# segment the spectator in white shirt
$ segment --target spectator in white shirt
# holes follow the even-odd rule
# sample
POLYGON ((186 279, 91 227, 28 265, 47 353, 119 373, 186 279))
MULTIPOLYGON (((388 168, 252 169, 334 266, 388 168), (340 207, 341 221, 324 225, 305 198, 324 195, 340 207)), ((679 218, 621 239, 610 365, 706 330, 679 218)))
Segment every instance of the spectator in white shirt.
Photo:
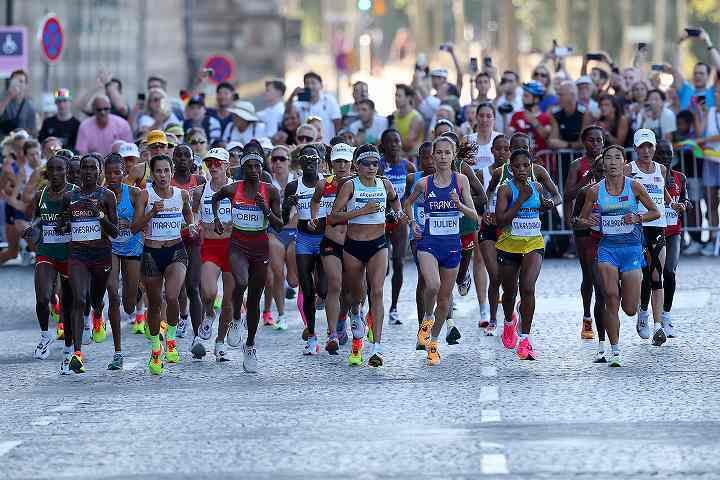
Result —
POLYGON ((514 113, 523 110, 522 95, 522 90, 517 83, 519 78, 516 72, 509 70, 503 72, 498 90, 503 94, 497 96, 495 102, 496 108, 498 113, 495 120, 495 130, 504 133, 514 113))
POLYGON ((594 93, 594 84, 590 76, 583 75, 575 81, 578 91, 578 104, 583 106, 586 112, 589 112, 592 118, 596 119, 600 117, 600 112, 598 104, 592 97, 594 93))
POLYGON ((277 131, 281 123, 285 111, 285 107, 283 99, 286 91, 286 85, 282 80, 276 79, 265 81, 265 89, 264 98, 268 106, 265 109, 258 111, 257 116, 264 125, 265 135, 272 137, 277 131))
POLYGON ((375 105, 373 101, 367 98, 359 101, 357 107, 359 119, 352 123, 349 128, 360 144, 368 143, 375 144, 379 143, 382 132, 388 128, 388 119, 375 113, 375 105))
POLYGON ((258 121, 253 104, 246 101, 236 101, 228 110, 232 116, 232 120, 226 127, 222 135, 222 140, 228 143, 234 141, 242 143, 244 145, 250 142, 254 138, 259 138, 265 136, 262 126, 258 121))
POLYGON ((308 72, 303 76, 304 84, 304 89, 299 87, 294 90, 286 106, 287 109, 289 104, 298 111, 302 122, 305 122, 308 117, 315 116, 321 118, 323 125, 323 141, 328 144, 341 125, 341 115, 339 106, 337 100, 330 94, 323 90, 323 84, 320 75, 314 72, 308 72), (302 93, 302 97, 293 103, 292 100, 302 93), (309 94, 306 100, 305 94, 309 94))
POLYGON ((666 96, 660 89, 653 89, 648 92, 645 106, 641 111, 637 118, 636 130, 642 128, 653 130, 657 138, 662 138, 672 142, 672 134, 677 130, 675 114, 669 108, 665 107, 666 96))

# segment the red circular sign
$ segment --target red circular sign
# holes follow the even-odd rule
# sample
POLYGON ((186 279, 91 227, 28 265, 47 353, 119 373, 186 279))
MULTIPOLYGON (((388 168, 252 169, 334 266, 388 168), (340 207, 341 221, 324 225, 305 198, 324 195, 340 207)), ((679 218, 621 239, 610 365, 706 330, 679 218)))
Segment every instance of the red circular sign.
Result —
POLYGON ((212 69, 212 73, 209 77, 210 80, 215 83, 219 83, 228 81, 233 77, 235 68, 233 62, 229 57, 221 55, 214 55, 207 59, 204 65, 204 69, 212 69))
POLYGON ((43 24, 41 31, 41 43, 42 51, 48 61, 53 62, 57 61, 61 55, 64 43, 64 33, 59 21, 56 17, 49 17, 43 24))

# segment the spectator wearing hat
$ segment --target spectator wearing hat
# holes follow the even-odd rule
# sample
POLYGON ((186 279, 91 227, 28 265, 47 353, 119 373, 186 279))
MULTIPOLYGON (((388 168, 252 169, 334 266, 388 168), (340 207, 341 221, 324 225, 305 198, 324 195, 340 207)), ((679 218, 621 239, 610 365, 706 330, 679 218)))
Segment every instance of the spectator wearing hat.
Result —
POLYGON ((57 114, 47 118, 43 122, 38 137, 39 141, 43 142, 49 137, 54 137, 58 138, 64 148, 74 148, 77 140, 78 131, 80 126, 80 121, 72 115, 72 110, 71 95, 69 89, 59 89, 54 92, 54 101, 57 108, 57 114))
POLYGON ((578 105, 582 106, 585 112, 589 112, 593 118, 598 118, 600 114, 598 103, 593 99, 594 91, 594 84, 591 78, 587 75, 583 75, 577 79, 575 83, 578 90, 578 105))
POLYGON ((282 80, 276 79, 265 81, 265 87, 264 100, 268 106, 264 109, 258 112, 257 116, 264 125, 264 131, 266 136, 271 137, 275 135, 281 124, 285 110, 284 97, 286 89, 285 83, 282 80))
POLYGON ((160 130, 153 130, 147 133, 146 140, 147 147, 150 152, 151 158, 155 156, 162 155, 168 155, 168 141, 167 136, 164 131, 160 130))
POLYGON ((132 142, 133 138, 130 126, 124 118, 110 113, 110 101, 108 97, 101 95, 93 100, 92 104, 94 115, 80 123, 75 146, 75 150, 82 154, 92 152, 97 152, 103 155, 110 153, 113 142, 119 139, 128 142, 132 142))
POLYGON ((185 111, 185 120, 183 123, 183 131, 188 132, 194 128, 201 128, 205 133, 206 140, 213 142, 221 138, 222 131, 220 123, 218 119, 208 114, 205 104, 204 95, 198 95, 190 98, 185 111))
POLYGON ((387 118, 376 114, 374 101, 366 98, 359 101, 357 106, 358 118, 359 119, 350 124, 349 129, 361 144, 367 143, 374 144, 378 144, 381 136, 382 132, 388 128, 388 122, 387 118))
POLYGON ((341 112, 337 101, 334 96, 323 90, 323 85, 321 76, 314 72, 308 72, 303 76, 304 85, 304 89, 299 87, 294 90, 286 104, 286 110, 290 108, 296 110, 299 114, 301 122, 305 122, 308 117, 316 116, 322 120, 323 126, 323 140, 326 144, 335 136, 336 132, 341 126, 341 112), (293 101, 299 94, 309 92, 309 100, 299 99, 293 101))
POLYGON ((145 189, 150 175, 150 170, 149 165, 141 161, 138 147, 133 143, 124 143, 120 148, 118 152, 123 159, 124 165, 124 171, 127 172, 126 177, 123 179, 123 183, 143 189, 145 189))
POLYGON ((237 141, 245 144, 249 143, 252 139, 265 136, 262 124, 258 124, 258 120, 253 103, 246 101, 237 101, 228 110, 232 116, 232 122, 227 125, 223 131, 222 136, 222 140, 228 143, 232 141, 237 141))
POLYGON ((543 150, 547 148, 547 140, 550 136, 552 127, 552 122, 549 114, 541 111, 540 105, 545 93, 545 86, 536 80, 522 84, 523 91, 522 98, 523 106, 523 110, 514 113, 508 126, 507 134, 511 135, 516 132, 520 132, 530 135, 533 139, 533 143, 535 151, 543 150))
POLYGON ((227 127, 232 121, 232 115, 229 110, 235 100, 236 94, 234 86, 228 82, 220 82, 216 88, 216 102, 217 108, 207 108, 207 114, 216 119, 217 119, 220 124, 220 131, 224 132, 227 127))
POLYGON ((12 72, 8 89, 0 100, 0 137, 5 136, 14 130, 20 128, 24 129, 32 135, 36 133, 37 129, 36 124, 36 111, 31 99, 28 96, 28 77, 26 72, 22 70, 12 72))

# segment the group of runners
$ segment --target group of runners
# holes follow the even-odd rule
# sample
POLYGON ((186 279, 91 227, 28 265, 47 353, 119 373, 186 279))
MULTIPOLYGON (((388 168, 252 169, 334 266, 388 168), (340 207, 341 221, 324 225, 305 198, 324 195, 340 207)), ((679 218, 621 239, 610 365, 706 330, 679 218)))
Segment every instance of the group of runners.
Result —
MULTIPOLYGON (((488 102, 477 106, 476 119, 487 118, 488 133, 460 139, 450 128, 419 147, 416 163, 403 158, 399 131, 385 129, 378 148, 368 143, 354 148, 338 136, 330 142, 266 149, 255 139, 243 146, 210 148, 195 173, 193 149, 183 143, 170 149, 163 131, 148 132, 141 154, 135 144, 121 144, 116 153, 76 155, 60 149, 48 159, 26 215, 32 221, 22 236, 36 249, 35 288, 41 336, 34 357, 47 359, 54 339, 64 339, 61 374, 85 372, 83 346, 106 340, 108 317, 115 351, 106 368, 117 371, 123 367, 122 323, 149 340, 148 370, 154 375, 183 360, 176 339, 191 335, 189 354, 195 360, 207 356, 205 342, 215 336, 213 354, 218 362, 229 361, 228 347, 242 348, 244 371, 257 372, 256 335, 260 324, 281 332, 289 328, 284 302, 295 294, 303 329, 304 356, 322 352, 316 311, 325 309, 326 326, 324 351, 336 356, 349 341, 348 365, 384 365, 382 342, 385 319, 384 281, 392 268, 389 325, 402 323, 397 309, 408 242, 418 270, 416 348, 426 352, 428 366, 441 362, 439 339, 445 325, 447 344, 456 344, 462 335, 452 319, 453 290, 467 296, 474 277, 480 305, 477 324, 487 336, 498 334, 505 348, 514 349, 519 360, 537 360, 531 336, 537 282, 544 258, 543 214, 564 201, 547 171, 533 160, 531 137, 519 132, 510 137, 491 131, 496 109, 488 102), (490 152, 492 163, 476 169, 473 162, 479 149, 490 152), (502 331, 497 331, 497 311, 503 312, 502 331), (55 334, 50 333, 50 316, 58 321, 55 334)), ((637 334, 658 346, 675 336, 671 314, 681 231, 679 221, 688 204, 683 175, 671 169, 672 146, 644 128, 634 132, 636 160, 628 163, 623 146, 603 144, 604 130, 594 124, 581 132, 586 154, 574 162, 564 199, 572 204, 572 222, 583 278, 581 287, 584 315, 581 338, 594 339, 592 316, 600 345, 593 361, 620 367, 619 310, 637 318, 637 334), (606 355, 606 335, 611 347, 606 355)))

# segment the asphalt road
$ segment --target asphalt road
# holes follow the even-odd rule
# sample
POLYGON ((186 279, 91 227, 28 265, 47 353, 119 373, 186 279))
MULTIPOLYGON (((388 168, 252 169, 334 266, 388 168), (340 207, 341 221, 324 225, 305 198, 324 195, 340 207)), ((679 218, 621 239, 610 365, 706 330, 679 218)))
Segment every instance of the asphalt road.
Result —
MULTIPOLYGON (((622 318, 623 368, 613 369, 592 363, 596 342, 580 341, 579 268, 574 260, 547 260, 540 275, 534 344, 540 359, 522 363, 495 338, 483 337, 477 326, 477 304, 474 293, 457 300, 456 323, 464 334, 459 346, 441 344, 442 364, 427 368, 423 355, 414 351, 416 324, 414 304, 415 266, 407 264, 400 310, 404 325, 384 327, 385 368, 347 367, 347 347, 337 356, 302 357, 301 324, 293 302, 288 302, 292 327, 283 334, 263 328, 258 337, 259 374, 243 373, 240 350, 231 350, 232 362, 217 365, 210 354, 204 361, 191 361, 188 354, 160 378, 147 374, 148 345, 142 336, 125 335, 125 371, 104 370, 112 355, 112 340, 86 347, 86 375, 60 376, 61 346, 57 341, 48 361, 33 360, 32 353, 39 334, 35 317, 32 268, 0 267, 0 462, 2 478, 325 478, 444 478, 595 479, 720 478, 720 363, 716 343, 720 314, 718 260, 683 257, 679 270, 674 322, 679 336, 658 349, 636 335, 633 320, 622 318)), ((187 352, 190 339, 181 339, 182 352, 187 352)), ((320 313, 320 332, 324 332, 324 314, 320 313)))

